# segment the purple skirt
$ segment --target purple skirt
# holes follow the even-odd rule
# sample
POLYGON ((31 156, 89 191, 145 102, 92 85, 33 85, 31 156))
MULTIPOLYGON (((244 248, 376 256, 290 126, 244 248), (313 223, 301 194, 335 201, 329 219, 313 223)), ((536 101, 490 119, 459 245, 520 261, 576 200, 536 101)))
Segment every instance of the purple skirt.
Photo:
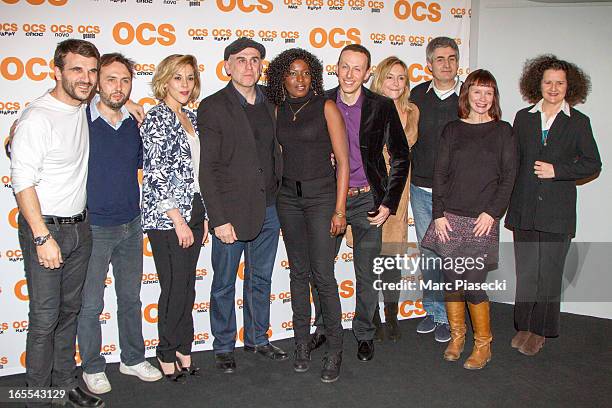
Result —
POLYGON ((438 237, 435 230, 435 221, 432 220, 421 243, 421 246, 431 250, 441 257, 446 258, 470 257, 474 258, 483 257, 486 265, 490 265, 498 263, 499 255, 499 219, 495 219, 490 231, 489 235, 477 237, 473 233, 474 223, 477 218, 461 216, 445 212, 444 215, 447 219, 451 227, 452 231, 447 231, 450 238, 445 244, 438 237))

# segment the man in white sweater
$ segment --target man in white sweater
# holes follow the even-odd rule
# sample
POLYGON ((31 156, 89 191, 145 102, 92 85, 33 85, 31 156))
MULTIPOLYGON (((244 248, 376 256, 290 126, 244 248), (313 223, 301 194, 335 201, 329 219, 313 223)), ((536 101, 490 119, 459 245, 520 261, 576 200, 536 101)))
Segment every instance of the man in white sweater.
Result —
MULTIPOLYGON (((73 405, 81 407, 103 407, 103 401, 81 390, 78 386, 74 356, 76 339, 77 317, 81 303, 81 294, 92 246, 91 232, 85 209, 89 146, 88 124, 85 114, 85 105, 97 83, 98 76, 99 54, 95 46, 87 41, 71 39, 59 43, 54 56, 56 86, 28 106, 24 111, 16 128, 11 150, 11 174, 13 187, 20 213, 18 221, 20 245, 22 249, 29 296, 29 327, 26 346, 26 380, 29 387, 58 387, 68 390, 68 398, 73 405)), ((40 403, 51 406, 48 400, 40 403)))

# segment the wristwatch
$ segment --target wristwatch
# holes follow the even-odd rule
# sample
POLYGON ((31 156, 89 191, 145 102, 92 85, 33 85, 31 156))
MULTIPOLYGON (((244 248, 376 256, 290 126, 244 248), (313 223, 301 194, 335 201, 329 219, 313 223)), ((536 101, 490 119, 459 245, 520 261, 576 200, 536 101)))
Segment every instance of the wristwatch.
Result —
POLYGON ((34 236, 33 241, 36 246, 41 246, 43 245, 52 237, 50 233, 48 233, 48 234, 44 236, 35 237, 34 236))

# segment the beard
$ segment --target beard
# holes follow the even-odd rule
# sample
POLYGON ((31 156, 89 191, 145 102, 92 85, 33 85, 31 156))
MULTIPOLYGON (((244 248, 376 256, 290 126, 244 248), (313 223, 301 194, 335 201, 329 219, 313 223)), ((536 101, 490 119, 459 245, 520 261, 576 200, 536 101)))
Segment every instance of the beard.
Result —
POLYGON ((103 104, 114 110, 120 110, 124 105, 127 101, 128 95, 124 94, 120 92, 116 92, 112 94, 108 94, 100 89, 99 92, 100 99, 103 104), (123 97, 120 100, 116 101, 111 98, 115 94, 119 94, 123 97))
POLYGON ((90 97, 92 93, 93 89, 93 84, 86 82, 72 82, 68 83, 64 81, 61 81, 62 87, 64 91, 72 98, 81 102, 86 102, 90 97), (77 90, 77 86, 85 85, 90 87, 90 91, 85 95, 81 91, 77 90))

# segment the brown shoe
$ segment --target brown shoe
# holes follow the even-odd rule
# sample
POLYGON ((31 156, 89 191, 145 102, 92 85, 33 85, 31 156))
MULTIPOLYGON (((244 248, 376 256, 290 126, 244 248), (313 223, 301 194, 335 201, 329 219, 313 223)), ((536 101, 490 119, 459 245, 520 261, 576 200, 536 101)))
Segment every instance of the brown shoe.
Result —
POLYGON ((521 345, 518 351, 527 356, 532 356, 538 353, 543 346, 545 342, 545 337, 532 333, 531 335, 523 345, 521 345))
POLYGON ((491 359, 491 351, 490 344, 493 339, 490 328, 490 315, 489 302, 485 301, 478 304, 473 304, 468 302, 468 306, 472 322, 472 326, 474 331, 474 345, 472 353, 469 358, 465 361, 464 368, 472 370, 482 369, 491 359))
POLYGON ((531 334, 533 334, 528 331, 518 331, 511 341, 511 347, 517 349, 521 347, 527 340, 531 335, 531 334))
POLYGON ((451 333, 451 339, 445 351, 443 356, 446 361, 455 361, 459 359, 462 352, 463 352, 465 341, 466 328, 465 319, 465 304, 463 301, 459 302, 452 302, 446 301, 445 305, 451 333))

